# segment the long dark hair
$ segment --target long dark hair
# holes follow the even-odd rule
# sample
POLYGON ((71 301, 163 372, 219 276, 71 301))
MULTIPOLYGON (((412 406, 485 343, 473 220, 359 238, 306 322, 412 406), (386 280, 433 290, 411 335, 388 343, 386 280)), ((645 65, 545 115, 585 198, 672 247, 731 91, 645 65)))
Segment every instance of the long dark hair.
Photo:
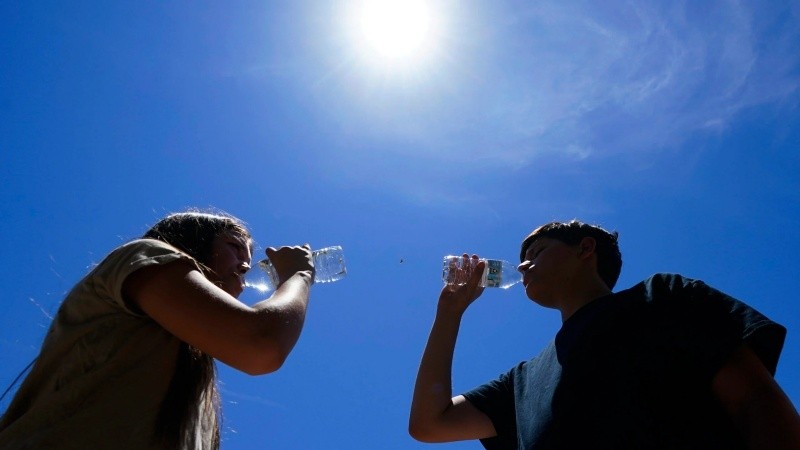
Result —
MULTIPOLYGON (((175 372, 158 414, 155 438, 165 444, 169 448, 185 448, 186 444, 193 441, 195 426, 211 427, 213 431, 213 448, 218 450, 220 443, 220 429, 221 417, 219 403, 219 397, 216 386, 216 369, 213 358, 196 348, 182 342, 180 346, 175 372)), ((241 220, 226 214, 189 211, 170 215, 162 219, 147 231, 141 238, 155 239, 168 243, 191 256, 200 263, 207 276, 209 270, 206 266, 210 261, 213 241, 219 235, 229 233, 246 238, 247 242, 252 242, 251 236, 241 220)))

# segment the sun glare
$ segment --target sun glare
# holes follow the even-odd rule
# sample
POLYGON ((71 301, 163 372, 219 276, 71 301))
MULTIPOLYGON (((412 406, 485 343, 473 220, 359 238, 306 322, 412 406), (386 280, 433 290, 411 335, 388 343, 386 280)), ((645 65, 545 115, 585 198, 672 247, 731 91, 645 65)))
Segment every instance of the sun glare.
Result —
POLYGON ((372 0, 363 3, 359 18, 362 44, 377 58, 395 61, 407 61, 420 56, 430 44, 431 24, 430 12, 423 1, 413 0, 372 0))

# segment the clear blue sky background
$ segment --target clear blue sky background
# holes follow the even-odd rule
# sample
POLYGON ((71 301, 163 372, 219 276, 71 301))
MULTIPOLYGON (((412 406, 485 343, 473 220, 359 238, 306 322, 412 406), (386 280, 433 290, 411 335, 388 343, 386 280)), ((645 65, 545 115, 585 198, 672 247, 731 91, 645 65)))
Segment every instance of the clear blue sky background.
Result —
MULTIPOLYGON (((254 378, 219 365, 224 418, 223 449, 408 449, 432 447, 414 442, 406 433, 408 407, 417 366, 435 310, 443 254, 467 252, 515 261, 520 239, 545 220, 578 218, 618 230, 625 264, 618 288, 626 288, 654 272, 676 272, 702 280, 748 303, 790 329, 776 377, 796 406, 800 403, 800 310, 796 285, 800 268, 800 1, 601 2, 575 1, 431 1, 439 23, 428 56, 393 65, 365 57, 364 43, 351 39, 353 1, 0 2, 0 200, 2 204, 0 267, 0 384, 4 389, 36 354, 46 329, 66 291, 112 248, 140 235, 162 215, 189 207, 216 207, 246 219, 262 247, 309 242, 314 246, 343 245, 350 274, 340 283, 315 286, 304 332, 288 362, 278 373, 254 378)), ((465 316, 454 364, 454 390, 460 393, 537 354, 560 326, 558 313, 529 302, 518 287, 487 291, 465 316)), ((479 449, 475 441, 440 448, 479 449)))

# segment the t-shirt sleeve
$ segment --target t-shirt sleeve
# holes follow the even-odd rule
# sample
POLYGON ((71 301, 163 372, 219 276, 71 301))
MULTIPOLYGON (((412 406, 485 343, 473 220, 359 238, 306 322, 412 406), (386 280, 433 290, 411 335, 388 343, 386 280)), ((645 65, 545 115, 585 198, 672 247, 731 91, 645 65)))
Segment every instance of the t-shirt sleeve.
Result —
POLYGON ((711 356, 709 360, 713 363, 712 371, 716 372, 725 362, 733 351, 744 343, 751 347, 767 369, 774 376, 783 346, 787 330, 782 326, 774 322, 750 306, 698 280, 685 280, 691 294, 692 301, 697 303, 700 310, 706 312, 712 330, 717 329, 722 334, 718 340, 722 345, 721 350, 716 358, 711 356))
POLYGON ((161 241, 150 239, 140 239, 128 243, 114 250, 94 269, 90 275, 93 286, 98 296, 107 299, 131 314, 142 316, 141 312, 131 305, 127 304, 122 294, 122 286, 127 277, 134 272, 144 267, 167 264, 173 261, 184 259, 193 262, 200 271, 198 263, 187 254, 168 244, 161 241))
POLYGON ((512 371, 501 375, 496 379, 473 389, 463 394, 466 399, 474 406, 490 418, 498 435, 492 438, 481 439, 482 444, 486 450, 517 449, 517 434, 512 371))
POLYGON ((674 320, 673 335, 679 345, 699 366, 707 378, 712 378, 737 348, 744 344, 750 345, 769 372, 774 375, 783 346, 786 333, 786 329, 746 304, 700 281, 682 277, 678 275, 664 275, 659 278, 655 276, 651 288, 656 293, 663 288, 671 291, 670 310, 669 317, 674 320))

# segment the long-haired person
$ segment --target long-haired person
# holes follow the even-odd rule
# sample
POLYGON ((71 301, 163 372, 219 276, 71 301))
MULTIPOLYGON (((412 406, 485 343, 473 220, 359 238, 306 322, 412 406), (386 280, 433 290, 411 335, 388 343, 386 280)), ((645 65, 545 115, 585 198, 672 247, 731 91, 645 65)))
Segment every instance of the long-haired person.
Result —
POLYGON ((241 221, 229 215, 192 212, 170 214, 158 222, 141 237, 114 250, 73 287, 61 305, 49 329, 37 359, 0 420, 0 449, 45 448, 95 449, 110 448, 216 449, 220 446, 219 403, 216 387, 214 358, 251 375, 270 373, 280 368, 297 341, 303 326, 314 269, 309 245, 266 249, 281 281, 273 296, 250 307, 237 300, 244 287, 243 276, 251 265, 252 237, 241 221))

